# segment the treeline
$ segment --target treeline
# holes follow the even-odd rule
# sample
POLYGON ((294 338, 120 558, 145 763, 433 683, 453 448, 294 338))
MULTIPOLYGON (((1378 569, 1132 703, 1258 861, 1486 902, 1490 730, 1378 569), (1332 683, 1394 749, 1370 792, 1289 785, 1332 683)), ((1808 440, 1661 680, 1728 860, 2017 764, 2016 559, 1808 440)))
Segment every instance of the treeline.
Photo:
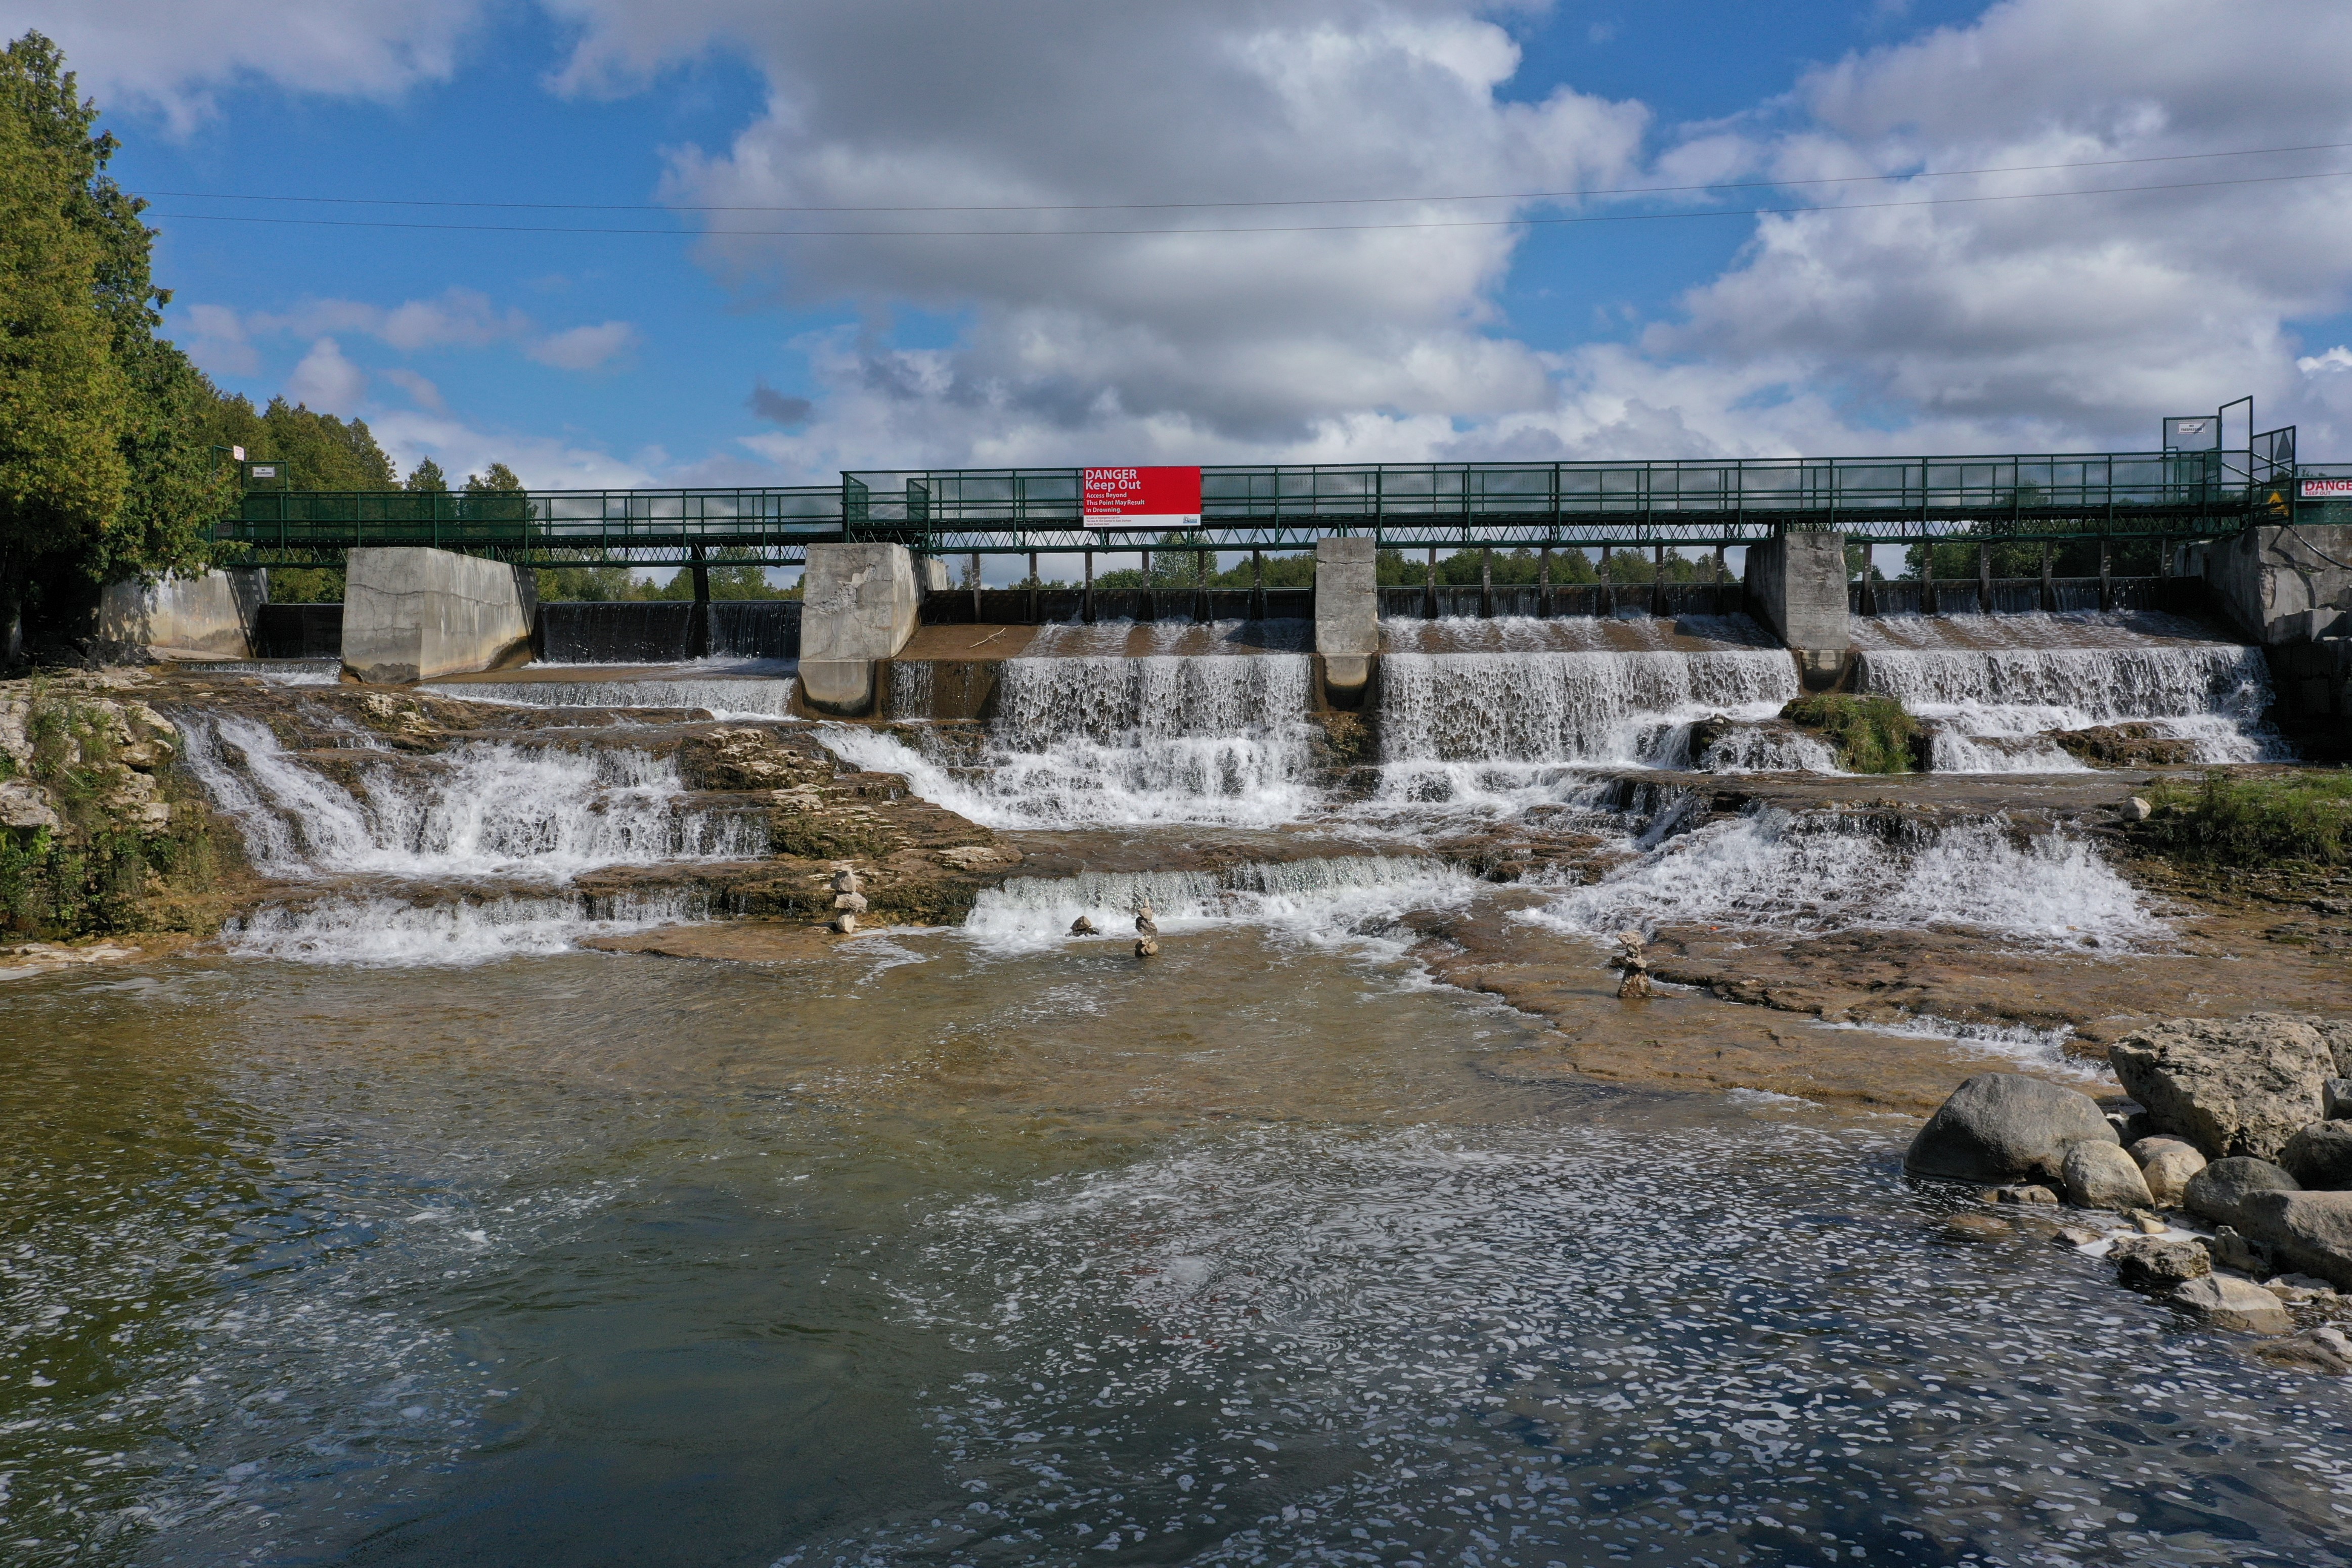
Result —
MULTIPOLYGON (((1190 551, 1159 551, 1152 554, 1149 573, 1139 567, 1097 573, 1095 586, 1107 590, 1151 588, 1170 591, 1190 589, 1195 582, 1196 561, 1190 551)), ((1376 552, 1377 581, 1383 586, 1419 586, 1426 582, 1429 565, 1425 552, 1389 548, 1376 552)), ((1541 559, 1536 549, 1496 549, 1491 555, 1492 581, 1497 585, 1534 585, 1541 579, 1541 559)), ((1312 551, 1265 556, 1263 583, 1269 589, 1311 587, 1315 572, 1312 551)), ((1593 557, 1581 549, 1564 548, 1552 551, 1550 580, 1556 585, 1591 584, 1603 580, 1593 557)), ((1474 548, 1439 554, 1435 579, 1441 586, 1474 586, 1481 582, 1481 551, 1474 548)), ((1650 583, 1657 577, 1657 565, 1647 552, 1613 550, 1608 559, 1607 581, 1619 584, 1650 583)), ((1670 549, 1664 565, 1667 582, 1706 580, 1715 568, 1712 554, 1692 559, 1670 549)), ((1209 588, 1246 590, 1253 585, 1253 565, 1246 559, 1206 576, 1209 588)), ((1041 581, 1038 586, 1055 588, 1077 586, 1056 578, 1041 581)), ((963 570, 961 587, 975 585, 968 563, 963 570)))

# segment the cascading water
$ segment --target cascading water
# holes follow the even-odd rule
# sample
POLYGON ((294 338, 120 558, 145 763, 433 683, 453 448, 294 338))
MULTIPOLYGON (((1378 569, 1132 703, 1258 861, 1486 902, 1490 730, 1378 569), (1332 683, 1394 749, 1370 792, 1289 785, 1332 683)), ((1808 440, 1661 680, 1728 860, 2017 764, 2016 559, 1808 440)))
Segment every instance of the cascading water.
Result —
POLYGON ((255 868, 273 877, 310 883, 357 877, 442 885, 443 897, 420 903, 378 891, 264 910, 227 929, 232 947, 272 956, 363 962, 457 961, 561 947, 586 931, 625 929, 691 915, 685 895, 654 894, 615 905, 555 891, 583 873, 616 865, 748 859, 766 852, 765 825, 756 817, 680 809, 684 788, 673 761, 628 748, 575 750, 474 742, 436 758, 374 759, 355 765, 358 789, 349 789, 285 751, 268 727, 247 718, 184 720, 184 760, 218 806, 236 822, 255 868), (538 884, 533 894, 446 897, 449 883, 479 890, 486 881, 538 884))
POLYGON ((1749 721, 1769 718, 1800 692, 1793 663, 1783 650, 1702 652, 1557 652, 1386 654, 1381 671, 1381 735, 1385 799, 1471 802, 1549 785, 1565 764, 1609 764, 1674 768, 1691 766, 1690 732, 1695 722, 1717 715, 1749 721))
POLYGON ((797 687, 793 664, 712 661, 706 666, 680 665, 659 676, 597 680, 583 668, 581 679, 432 683, 419 689, 459 700, 536 707, 699 709, 721 719, 789 717, 797 687))
POLYGON ((2162 736, 2190 741, 2202 762, 2252 761, 2276 754, 2278 744, 2263 721, 2272 696, 2267 664, 2261 649, 2214 640, 2190 622, 2155 614, 2038 614, 1858 618, 1853 624, 1864 692, 1895 698, 1933 727, 1933 767, 1939 771, 2043 771, 2082 768, 2043 735, 2118 723, 2147 723, 2162 736))
POLYGON ((1315 941, 1363 936, 1383 931, 1408 909, 1448 907, 1465 903, 1481 883, 1461 869, 1423 857, 1354 856, 1244 864, 1223 872, 1088 873, 1070 878, 1015 878, 980 894, 964 929, 984 946, 1014 950, 1049 946, 1068 940, 1071 925, 1083 915, 1108 936, 1125 936, 1133 913, 1149 904, 1161 930, 1172 932, 1220 924, 1250 924, 1315 941))
POLYGON ((1693 925, 1805 931, 1958 925, 2037 943, 2122 945, 2164 938, 2169 931, 2085 841, 2062 830, 2024 834, 2001 817, 1948 825, 1876 821, 1836 812, 1803 815, 1761 807, 1673 838, 1593 883, 1569 888, 1521 917, 1559 930, 1601 938, 1628 926, 1693 925))
POLYGON ((992 827, 1175 822, 1269 826, 1305 816, 1314 802, 1307 780, 1310 659, 1297 653, 1262 655, 1021 658, 1000 666, 996 715, 977 763, 963 767, 919 752, 890 735, 830 725, 820 736, 829 749, 863 768, 906 774, 922 796, 992 827))

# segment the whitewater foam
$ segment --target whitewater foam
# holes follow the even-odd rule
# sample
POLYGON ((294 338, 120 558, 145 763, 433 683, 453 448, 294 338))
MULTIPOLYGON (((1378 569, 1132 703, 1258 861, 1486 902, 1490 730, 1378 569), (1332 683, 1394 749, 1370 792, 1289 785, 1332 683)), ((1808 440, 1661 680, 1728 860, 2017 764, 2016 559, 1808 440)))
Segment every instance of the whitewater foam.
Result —
POLYGON ((1071 878, 1015 878, 980 894, 963 931, 983 946, 1017 952, 1072 942, 1069 926, 1083 915, 1107 936, 1125 938, 1136 910, 1149 904, 1161 932, 1172 934, 1220 925, 1247 925, 1316 942, 1380 936, 1410 909, 1454 907, 1466 903, 1481 884, 1468 872, 1423 857, 1342 856, 1279 862, 1253 862, 1222 871, 1086 873, 1071 878))
POLYGON ((472 742, 436 758, 362 763, 355 793, 287 753, 268 728, 247 718, 183 721, 185 760, 218 806, 236 821, 253 864, 268 875, 292 878, 364 873, 409 879, 483 877, 562 881, 593 869, 621 864, 754 858, 766 852, 765 825, 755 816, 681 810, 683 788, 674 761, 629 748, 566 749, 472 742))
POLYGON ((511 706, 551 707, 701 709, 719 719, 789 718, 798 685, 791 664, 748 664, 742 661, 711 661, 677 666, 659 676, 601 679, 428 683, 419 689, 456 699, 511 706))
POLYGON ((466 967, 514 956, 548 955, 570 950, 587 938, 708 918, 708 901, 698 894, 671 890, 617 897, 526 896, 418 904, 390 897, 334 899, 299 906, 271 906, 226 924, 223 943, 235 955, 302 963, 366 967, 466 967))
POLYGON ((1837 813, 1796 815, 1769 807, 1674 837, 1594 883, 1565 889, 1542 907, 1517 917, 1600 940, 1625 928, 1693 925, 1774 929, 1915 928, 1948 923, 2038 942, 2119 946, 2161 940, 2170 933, 2090 845, 2063 830, 2021 836, 2005 818, 1948 825, 1880 824, 1837 813))

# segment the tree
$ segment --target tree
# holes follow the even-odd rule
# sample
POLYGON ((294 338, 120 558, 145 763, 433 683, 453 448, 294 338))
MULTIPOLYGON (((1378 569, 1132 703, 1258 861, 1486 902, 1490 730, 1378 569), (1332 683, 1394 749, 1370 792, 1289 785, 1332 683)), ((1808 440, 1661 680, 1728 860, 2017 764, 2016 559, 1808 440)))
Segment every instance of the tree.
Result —
POLYGON ((448 487, 444 471, 429 455, 419 459, 403 485, 404 489, 412 492, 426 492, 447 493, 448 487))
POLYGON ((169 293, 153 286, 150 267, 153 233, 139 219, 147 204, 127 193, 104 172, 120 143, 95 130, 97 106, 82 99, 57 46, 31 31, 0 49, 0 612, 11 651, 23 610, 59 625, 92 602, 102 581, 200 570, 212 559, 211 525, 229 501, 231 481, 199 439, 205 410, 218 395, 176 347, 155 336, 169 293))

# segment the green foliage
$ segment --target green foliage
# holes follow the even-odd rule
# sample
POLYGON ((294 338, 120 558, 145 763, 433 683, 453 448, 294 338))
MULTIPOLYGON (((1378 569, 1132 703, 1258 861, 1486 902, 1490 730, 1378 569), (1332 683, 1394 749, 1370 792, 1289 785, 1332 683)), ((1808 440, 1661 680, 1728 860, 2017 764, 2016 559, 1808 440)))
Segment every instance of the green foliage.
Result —
POLYGON ((2136 837, 2177 860, 2245 869, 2296 862, 2332 867, 2352 863, 2352 772, 2304 772, 2267 778, 2235 778, 2215 770, 2193 789, 2168 781, 2150 791, 2155 813, 2137 829, 2136 837))
POLYGON ((108 713, 37 686, 26 725, 31 754, 26 771, 44 789, 65 829, 0 829, 0 925, 20 936, 65 938, 147 927, 155 913, 146 902, 160 886, 187 891, 210 885, 220 860, 206 815, 191 806, 195 791, 174 768, 154 774, 161 797, 176 807, 168 831, 142 832, 120 822, 108 789, 122 777, 114 722, 108 713))
POLYGON ((1785 705, 1779 716, 1793 725, 1815 731, 1835 749, 1840 768, 1857 774, 1897 774, 1914 771, 1927 734, 1917 720, 1891 697, 1828 694, 1797 699, 1785 705))
POLYGON ((402 486, 409 492, 433 492, 446 493, 449 489, 444 471, 429 455, 419 459, 402 486))
MULTIPOLYGON (((712 601, 769 600, 793 596, 770 583, 759 563, 748 561, 728 564, 714 561, 707 567, 709 596, 712 601)), ((635 596, 662 601, 690 601, 695 597, 692 569, 680 567, 667 582, 635 596)))
MULTIPOLYGON (((1978 575, 1979 544, 1988 551, 1990 575, 1997 579, 2037 579, 2041 576, 2044 541, 1958 536, 1940 538, 1934 547, 1934 576, 1939 580, 1975 580, 1978 575)), ((2049 541, 2053 577, 2096 577, 2099 570, 2098 540, 2094 537, 2049 541)), ((2163 542, 2152 539, 2114 539, 2109 546, 2110 572, 2117 576, 2155 574, 2160 570, 2163 542)), ((1927 559, 1927 546, 1916 542, 1906 548, 1904 580, 1920 580, 1927 559)))
POLYGON ((213 558, 210 526, 229 502, 233 486, 204 440, 205 416, 219 394, 175 346, 155 336, 169 293, 153 286, 149 269, 153 235, 139 218, 147 204, 127 193, 104 172, 120 143, 95 130, 97 107, 81 98, 56 45, 30 31, 0 49, 0 622, 12 624, 20 605, 58 622, 91 602, 103 581, 202 570, 213 558))
POLYGON ((536 573, 538 597, 543 601, 610 601, 630 600, 641 596, 629 567, 614 564, 584 564, 537 569, 536 573))

